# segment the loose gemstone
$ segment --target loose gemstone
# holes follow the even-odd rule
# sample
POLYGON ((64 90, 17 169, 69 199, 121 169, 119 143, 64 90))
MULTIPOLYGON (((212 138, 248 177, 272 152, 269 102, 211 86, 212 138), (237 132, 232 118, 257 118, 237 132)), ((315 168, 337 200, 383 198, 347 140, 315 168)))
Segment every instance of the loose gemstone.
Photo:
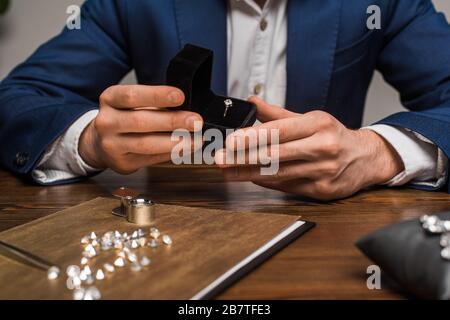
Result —
POLYGON ((428 231, 432 233, 441 233, 445 231, 443 225, 441 224, 433 224, 428 227, 428 231))
POLYGON ((139 239, 140 238, 141 238, 145 236, 145 232, 141 229, 138 229, 137 231, 139 239))
POLYGON ((87 288, 84 295, 83 300, 98 300, 101 298, 101 294, 99 290, 94 286, 87 288))
POLYGON ((114 242, 114 248, 117 249, 122 249, 123 247, 123 242, 121 240, 117 239, 114 242))
POLYGON ((92 273, 92 272, 89 266, 87 265, 85 265, 85 266, 82 270, 83 273, 87 275, 91 275, 92 273))
POLYGON ((148 266, 151 262, 151 261, 147 256, 143 256, 140 261, 140 264, 145 267, 146 266, 148 266))
POLYGON ((450 246, 450 233, 444 233, 446 234, 442 234, 440 240, 440 244, 442 247, 446 247, 450 246))
POLYGON ((432 216, 428 216, 426 220, 426 223, 431 224, 435 224, 440 220, 437 216, 433 215, 432 216))
POLYGON ((118 254, 118 257, 125 258, 126 258, 126 255, 124 251, 120 251, 118 254))
POLYGON ((131 248, 132 246, 132 242, 130 240, 126 240, 125 242, 124 240, 123 246, 124 244, 124 248, 131 248))
POLYGON ((448 220, 447 220, 443 222, 443 226, 446 232, 449 232, 450 230, 450 221, 448 220))
POLYGON ((83 300, 85 293, 85 289, 81 288, 74 290, 73 295, 73 299, 76 300, 83 300))
POLYGON ((160 236, 160 232, 157 228, 153 227, 151 228, 150 229, 150 236, 155 239, 156 239, 160 236))
POLYGON ((114 237, 117 239, 120 239, 121 237, 121 233, 120 232, 116 230, 114 233, 114 237))
POLYGON ((68 277, 66 281, 66 285, 67 289, 71 290, 78 289, 80 288, 81 284, 81 279, 78 277, 68 277))
POLYGON ((136 240, 132 240, 131 245, 132 248, 135 249, 139 247, 140 245, 138 241, 136 240))
POLYGON ((443 259, 450 260, 450 247, 445 247, 447 248, 442 249, 441 254, 441 256, 443 259))
POLYGON ((67 267, 66 272, 66 273, 68 277, 78 277, 80 273, 80 267, 75 265, 71 265, 67 267))
POLYGON ((105 277, 105 275, 102 269, 98 269, 100 270, 97 270, 96 275, 96 280, 103 280, 105 277))
POLYGON ((79 277, 82 282, 83 280, 83 282, 87 280, 88 275, 82 270, 80 273, 79 277))
POLYGON ((85 237, 81 238, 81 244, 87 244, 91 241, 90 240, 89 236, 83 236, 85 237))
POLYGON ((91 232, 90 237, 91 240, 93 240, 97 239, 97 236, 95 232, 91 232))
POLYGON ((122 239, 124 239, 124 240, 128 239, 128 235, 126 232, 122 234, 122 239))
POLYGON ((105 263, 103 266, 106 272, 111 273, 113 273, 115 269, 113 265, 109 263, 105 263))
POLYGON ((142 267, 137 263, 133 263, 131 267, 131 269, 133 272, 137 272, 141 271, 142 267))
POLYGON ((107 232, 102 236, 102 240, 105 241, 111 241, 114 237, 114 232, 110 231, 108 232, 107 232))
POLYGON ((131 236, 132 239, 138 239, 139 238, 138 233, 137 231, 134 231, 131 236))
POLYGON ((120 268, 125 266, 125 261, 122 257, 118 257, 114 262, 114 264, 115 266, 120 268))
POLYGON ((81 279, 78 277, 73 277, 72 279, 73 285, 76 287, 74 288, 79 288, 81 284, 81 279))
POLYGON ((143 237, 138 240, 140 246, 143 247, 145 246, 147 242, 146 238, 143 238, 143 237))
POLYGON ((74 290, 75 288, 75 286, 73 282, 73 278, 69 277, 70 278, 67 278, 66 282, 66 286, 68 290, 74 290))
POLYGON ((93 276, 92 275, 88 275, 85 281, 85 283, 89 285, 93 284, 95 280, 93 276))
POLYGON ((101 248, 103 251, 107 251, 111 249, 112 249, 113 245, 113 242, 112 241, 108 241, 102 240, 101 243, 101 248))
POLYGON ((86 246, 84 250, 85 256, 86 257, 90 258, 96 256, 97 254, 97 253, 93 245, 90 244, 86 246))
POLYGON ((423 223, 424 223, 428 220, 429 216, 427 215, 422 215, 420 218, 420 222, 423 223))
POLYGON ((84 265, 88 264, 89 260, 87 257, 83 257, 80 262, 82 264, 80 265, 84 265))
POLYGON ((138 258, 137 260, 137 255, 135 253, 131 252, 129 253, 128 253, 127 257, 130 262, 137 262, 138 258))
POLYGON ((93 239, 95 240, 92 240, 91 244, 93 245, 91 246, 97 246, 99 244, 97 240, 93 239))
POLYGON ((50 267, 47 272, 47 276, 49 280, 55 280, 59 277, 60 271, 60 269, 58 267, 54 266, 52 267, 50 267))
POLYGON ((172 245, 173 242, 171 237, 168 235, 163 235, 162 239, 163 243, 169 246, 172 245))
POLYGON ((158 241, 156 239, 152 239, 148 242, 148 246, 152 248, 156 248, 158 245, 158 241))
POLYGON ((423 218, 424 221, 422 227, 423 225, 423 228, 432 233, 438 233, 443 232, 444 226, 443 228, 442 222, 438 217, 433 215, 434 216, 428 216, 423 218))

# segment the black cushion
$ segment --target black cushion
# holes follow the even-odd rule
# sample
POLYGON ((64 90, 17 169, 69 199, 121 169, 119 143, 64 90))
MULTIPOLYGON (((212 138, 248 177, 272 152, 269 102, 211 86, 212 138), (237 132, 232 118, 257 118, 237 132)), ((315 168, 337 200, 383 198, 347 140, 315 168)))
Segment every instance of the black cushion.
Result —
MULTIPOLYGON (((419 219, 414 219, 383 228, 368 235, 359 240, 356 244, 359 249, 370 259, 376 264, 405 290, 418 297, 428 299, 442 299, 446 300, 450 299, 450 261, 444 260, 441 256, 440 235, 433 235, 427 232, 423 229, 419 219)), ((441 220, 450 220, 450 212, 437 215, 441 220)))

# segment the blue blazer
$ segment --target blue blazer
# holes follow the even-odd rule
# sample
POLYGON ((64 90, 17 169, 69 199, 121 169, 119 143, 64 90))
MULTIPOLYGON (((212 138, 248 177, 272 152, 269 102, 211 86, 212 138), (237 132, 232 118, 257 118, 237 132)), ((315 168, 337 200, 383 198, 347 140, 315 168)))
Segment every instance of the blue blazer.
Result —
MULTIPOLYGON (((15 173, 29 177, 46 149, 59 136, 82 114, 98 107, 98 97, 104 89, 119 82, 130 70, 134 69, 139 83, 151 85, 164 83, 167 63, 185 43, 191 43, 212 49, 215 53, 212 87, 219 94, 226 94, 227 72, 227 56, 226 0, 88 0, 82 8, 82 30, 66 30, 42 46, 26 61, 15 69, 0 85, 0 164, 15 173)), ((432 141, 450 157, 450 27, 443 15, 436 12, 430 0, 290 0, 288 6, 287 93, 287 108, 301 113, 319 108, 332 114, 349 127, 358 128, 361 124, 366 95, 374 70, 379 69, 387 81, 399 91, 403 105, 411 111, 394 114, 378 122, 414 130, 432 141), (380 30, 369 30, 366 26, 368 5, 376 4, 381 8, 382 25, 380 30)))

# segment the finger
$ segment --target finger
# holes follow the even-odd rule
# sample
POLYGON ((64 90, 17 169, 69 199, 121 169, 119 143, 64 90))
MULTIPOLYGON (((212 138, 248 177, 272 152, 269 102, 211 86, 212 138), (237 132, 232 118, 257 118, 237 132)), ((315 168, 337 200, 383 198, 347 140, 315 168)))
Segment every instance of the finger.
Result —
POLYGON ((345 188, 341 188, 338 183, 332 183, 322 180, 295 179, 297 180, 281 181, 276 182, 266 181, 258 181, 254 183, 260 186, 280 191, 310 198, 322 201, 328 201, 343 198, 353 194, 342 190, 345 190, 345 188))
POLYGON ((216 164, 220 167, 224 168, 241 165, 252 165, 261 164, 265 165, 272 162, 277 161, 281 163, 293 161, 310 161, 325 160, 332 157, 327 156, 323 150, 323 146, 315 135, 313 136, 298 140, 291 141, 277 145, 261 146, 244 150, 240 150, 234 151, 226 149, 217 150, 215 157, 216 164))
POLYGON ((171 159, 171 155, 170 153, 166 153, 164 154, 150 155, 130 154, 127 156, 130 162, 131 161, 132 162, 139 168, 145 167, 157 164, 169 162, 171 159))
POLYGON ((275 143, 275 144, 282 143, 299 139, 303 139, 311 136, 318 131, 318 127, 309 114, 305 114, 297 117, 271 121, 263 124, 252 127, 241 129, 229 135, 226 140, 226 148, 232 151, 253 148, 275 143))
POLYGON ((183 93, 181 90, 174 87, 166 86, 156 86, 134 85, 119 85, 108 88, 100 97, 101 103, 105 103, 112 107, 120 109, 131 109, 147 107, 162 108, 179 106, 183 103, 185 98, 183 93))
POLYGON ((280 180, 274 181, 276 180, 268 181, 270 180, 262 181, 254 181, 253 183, 260 186, 267 188, 281 191, 288 192, 287 190, 293 189, 293 188, 296 184, 303 183, 309 183, 310 181, 311 180, 303 179, 295 179, 291 180, 280 180))
POLYGON ((294 180, 282 181, 254 181, 253 183, 260 186, 267 188, 284 192, 289 193, 294 193, 298 195, 307 196, 313 195, 311 191, 310 193, 306 188, 306 186, 312 186, 312 181, 305 179, 292 179, 294 180), (304 191, 304 193, 299 193, 300 189, 304 191), (304 185, 305 187, 300 187, 304 185))
POLYGON ((222 168, 238 166, 245 165, 265 165, 271 163, 271 155, 269 151, 263 150, 262 151, 263 147, 259 147, 260 150, 254 149, 246 150, 242 150, 235 152, 224 149, 217 150, 214 158, 215 164, 222 168))
POLYGON ((300 196, 309 197, 307 198, 317 199, 317 195, 313 188, 314 185, 312 181, 305 179, 294 179, 296 180, 284 181, 254 181, 255 184, 265 188, 276 190, 286 193, 294 194, 300 196))
POLYGON ((225 178, 230 181, 251 181, 255 182, 262 181, 282 181, 302 178, 303 179, 310 179, 317 180, 327 176, 331 180, 340 174, 340 170, 336 167, 335 163, 326 161, 322 162, 311 162, 293 161, 280 164, 278 169, 276 165, 271 164, 270 168, 272 168, 270 175, 264 175, 261 166, 244 166, 225 168, 223 171, 225 178))
POLYGON ((258 97, 253 96, 248 99, 249 102, 254 103, 257 107, 257 119, 262 122, 266 122, 285 118, 294 117, 300 115, 297 113, 291 112, 285 109, 280 106, 275 105, 271 105, 266 102, 258 97))
POLYGON ((110 164, 111 169, 121 174, 131 174, 144 167, 150 166, 156 164, 168 162, 171 158, 171 154, 144 155, 138 154, 133 154, 129 153, 124 155, 118 159, 117 159, 110 164))
POLYGON ((152 132, 171 132, 180 129, 185 129, 189 131, 198 131, 202 129, 203 125, 203 119, 199 114, 187 111, 151 110, 128 111, 120 110, 114 110, 111 114, 110 118, 115 118, 110 121, 115 123, 112 125, 116 128, 117 132, 126 133, 133 132, 137 133, 152 132))
POLYGON ((159 134, 152 134, 148 135, 144 134, 130 134, 119 136, 117 143, 123 147, 123 153, 139 154, 144 155, 148 155, 172 153, 177 146, 177 150, 188 150, 193 151, 195 147, 200 148, 201 144, 195 144, 193 136, 188 139, 173 139, 171 134, 165 134, 161 133, 159 134))

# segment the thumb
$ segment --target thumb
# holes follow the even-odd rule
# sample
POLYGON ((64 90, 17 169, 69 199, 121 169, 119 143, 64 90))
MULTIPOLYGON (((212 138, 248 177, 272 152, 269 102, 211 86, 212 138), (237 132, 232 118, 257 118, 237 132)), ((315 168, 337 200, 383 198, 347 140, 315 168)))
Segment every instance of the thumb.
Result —
POLYGON ((291 118, 299 115, 299 114, 289 111, 285 109, 280 106, 275 105, 271 105, 256 96, 253 96, 248 99, 248 101, 256 105, 257 109, 257 119, 263 123, 276 120, 287 118, 291 118))

